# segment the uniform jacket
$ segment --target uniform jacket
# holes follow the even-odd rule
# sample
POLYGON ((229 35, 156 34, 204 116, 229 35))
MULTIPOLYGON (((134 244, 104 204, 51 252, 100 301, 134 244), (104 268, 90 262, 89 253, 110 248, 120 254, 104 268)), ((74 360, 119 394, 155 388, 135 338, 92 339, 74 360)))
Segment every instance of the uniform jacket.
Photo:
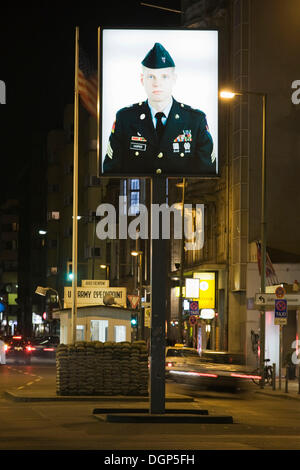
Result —
POLYGON ((147 101, 141 102, 117 111, 116 119, 111 132, 103 167, 103 173, 135 175, 152 175, 156 174, 175 175, 216 175, 216 162, 212 160, 213 143, 211 134, 209 133, 205 114, 201 110, 194 109, 173 99, 173 103, 166 123, 163 136, 159 143, 147 101))

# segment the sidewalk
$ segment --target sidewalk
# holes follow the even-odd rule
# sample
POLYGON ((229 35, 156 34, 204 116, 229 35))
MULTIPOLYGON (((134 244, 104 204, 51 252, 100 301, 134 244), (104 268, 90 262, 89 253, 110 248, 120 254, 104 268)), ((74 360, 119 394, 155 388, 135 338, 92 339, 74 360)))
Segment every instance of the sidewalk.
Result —
POLYGON ((276 388, 277 389, 273 390, 272 386, 268 385, 261 389, 258 385, 256 391, 254 390, 255 394, 256 393, 272 396, 277 398, 281 398, 290 399, 300 400, 300 393, 298 393, 299 389, 299 383, 298 379, 288 381, 288 387, 286 393, 286 381, 284 376, 281 381, 281 389, 279 389, 279 381, 280 380, 276 379, 276 388))

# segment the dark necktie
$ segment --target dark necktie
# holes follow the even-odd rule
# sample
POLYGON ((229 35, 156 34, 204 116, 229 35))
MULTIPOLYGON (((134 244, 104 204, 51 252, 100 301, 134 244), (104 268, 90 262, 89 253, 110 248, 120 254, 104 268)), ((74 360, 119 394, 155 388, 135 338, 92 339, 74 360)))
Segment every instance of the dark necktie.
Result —
POLYGON ((158 135, 158 140, 160 141, 164 131, 164 126, 162 122, 162 118, 166 116, 165 115, 163 112, 159 112, 155 114, 155 118, 157 119, 156 129, 157 137, 158 135))

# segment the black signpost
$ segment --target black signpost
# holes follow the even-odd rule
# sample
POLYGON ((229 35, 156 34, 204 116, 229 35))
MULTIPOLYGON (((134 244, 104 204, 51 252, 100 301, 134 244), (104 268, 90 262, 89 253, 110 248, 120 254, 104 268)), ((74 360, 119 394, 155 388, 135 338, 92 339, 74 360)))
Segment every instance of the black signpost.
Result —
POLYGON ((166 177, 154 176, 151 181, 151 257, 151 280, 152 292, 151 297, 152 307, 151 322, 150 365, 150 405, 149 410, 150 414, 161 414, 165 413, 165 333, 166 311, 166 296, 167 270, 166 241, 162 237, 162 223, 159 224, 159 235, 158 239, 153 239, 152 235, 153 219, 153 204, 162 204, 166 202, 166 177))

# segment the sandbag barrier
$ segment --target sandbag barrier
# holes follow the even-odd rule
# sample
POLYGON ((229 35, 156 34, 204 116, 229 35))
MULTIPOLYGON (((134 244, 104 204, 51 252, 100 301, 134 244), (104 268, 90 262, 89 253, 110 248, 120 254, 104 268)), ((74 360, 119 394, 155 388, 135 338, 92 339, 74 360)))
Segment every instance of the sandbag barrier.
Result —
POLYGON ((106 396, 121 395, 148 396, 148 355, 145 341, 125 342, 102 342, 98 341, 86 342, 81 341, 71 345, 60 344, 57 349, 56 358, 56 391, 57 395, 102 395, 106 396))

